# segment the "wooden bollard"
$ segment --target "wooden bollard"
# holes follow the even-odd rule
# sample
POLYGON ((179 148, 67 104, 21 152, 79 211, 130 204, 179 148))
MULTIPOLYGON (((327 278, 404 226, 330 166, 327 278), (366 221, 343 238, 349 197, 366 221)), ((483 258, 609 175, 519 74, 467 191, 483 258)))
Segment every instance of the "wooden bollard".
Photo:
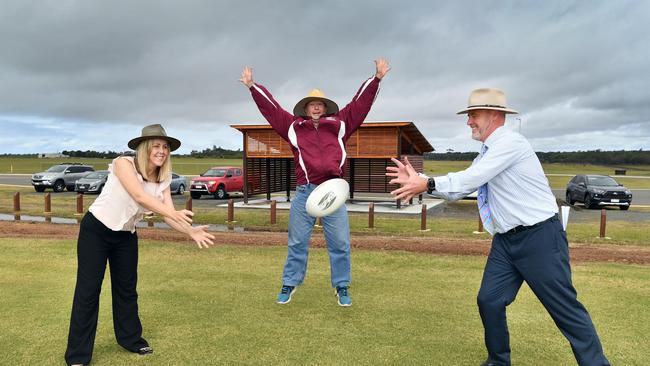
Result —
POLYGON ((188 197, 185 204, 185 209, 191 211, 192 211, 192 206, 193 202, 192 201, 192 197, 188 197))
POLYGON ((478 218, 478 232, 480 233, 484 232, 484 229, 482 220, 479 213, 478 218))
POLYGON ((44 209, 45 221, 49 223, 51 223, 51 213, 52 215, 51 208, 51 194, 47 192, 44 196, 44 209))
POLYGON ((270 206, 270 223, 271 225, 275 225, 276 223, 276 216, 277 202, 274 200, 272 200, 270 206))
POLYGON ((228 203, 227 222, 229 223, 234 222, 234 200, 229 198, 228 203))
POLYGON ((20 219, 20 192, 16 192, 13 197, 13 206, 14 216, 14 220, 19 221, 20 219))
POLYGON ((427 227, 426 229, 427 223, 426 224, 427 215, 427 208, 426 204, 424 204, 422 205, 421 216, 421 231, 427 231, 427 227))
POLYGON ((606 211, 605 209, 601 209, 600 226, 600 238, 604 238, 606 235, 606 211))
POLYGON ((368 227, 372 229, 373 227, 374 229, 374 203, 371 202, 369 205, 368 214, 368 227))
POLYGON ((78 193, 76 199, 76 215, 82 215, 84 211, 83 202, 83 194, 78 193))
POLYGON ((51 195, 50 193, 46 193, 44 196, 44 212, 47 216, 47 214, 51 214, 51 195))

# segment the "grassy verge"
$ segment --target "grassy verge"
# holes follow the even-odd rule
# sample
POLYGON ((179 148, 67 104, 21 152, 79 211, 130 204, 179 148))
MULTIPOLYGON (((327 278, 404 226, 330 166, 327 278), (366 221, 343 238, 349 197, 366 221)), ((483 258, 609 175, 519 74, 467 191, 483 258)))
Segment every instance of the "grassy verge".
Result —
MULTIPOLYGON (((475 301, 484 263, 484 257, 445 257, 399 252, 353 251, 353 308, 338 308, 329 283, 329 268, 326 251, 312 249, 307 280, 287 307, 274 304, 286 249, 278 247, 218 247, 201 251, 191 246, 144 241, 140 246, 139 301, 145 336, 156 350, 153 355, 142 357, 125 352, 115 343, 112 328, 109 281, 105 282, 101 299, 99 323, 93 365, 214 365, 218 364, 273 365, 477 365, 485 359, 481 324, 475 301)), ((75 277, 75 242, 67 241, 2 238, 0 264, 0 324, 1 364, 62 365, 75 277)), ((594 263, 573 266, 574 281, 581 300, 590 312, 611 363, 621 365, 647 365, 650 361, 647 350, 650 298, 650 273, 645 266, 594 263)), ((569 345, 526 285, 508 311, 514 365, 575 365, 569 345)))

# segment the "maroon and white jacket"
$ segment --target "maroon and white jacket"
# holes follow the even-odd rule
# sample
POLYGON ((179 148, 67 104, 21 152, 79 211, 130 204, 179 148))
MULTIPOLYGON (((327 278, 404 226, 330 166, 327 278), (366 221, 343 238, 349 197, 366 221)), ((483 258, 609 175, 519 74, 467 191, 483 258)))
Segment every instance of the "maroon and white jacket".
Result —
POLYGON ((364 82, 350 103, 335 114, 329 114, 321 117, 317 130, 311 120, 298 116, 294 116, 282 108, 266 88, 256 82, 250 89, 252 96, 260 111, 277 133, 291 145, 293 151, 297 185, 310 183, 319 184, 331 178, 339 178, 343 176, 346 157, 345 143, 354 132, 362 123, 369 112, 379 90, 380 79, 373 77, 364 82))

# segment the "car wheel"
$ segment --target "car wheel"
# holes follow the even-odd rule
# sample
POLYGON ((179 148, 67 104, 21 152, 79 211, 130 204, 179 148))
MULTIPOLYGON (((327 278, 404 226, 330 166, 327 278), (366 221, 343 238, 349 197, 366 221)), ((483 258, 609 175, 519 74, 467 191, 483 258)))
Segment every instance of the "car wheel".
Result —
POLYGON ((45 191, 45 187, 35 186, 34 187, 35 191, 38 192, 43 192, 45 191))
POLYGON ((98 194, 100 194, 102 191, 104 187, 104 185, 102 185, 98 188, 97 193, 98 194))
POLYGON ((585 207, 590 209, 594 207, 591 196, 588 194, 586 194, 584 200, 584 205, 585 207))
POLYGON ((194 199, 200 199, 201 195, 200 193, 196 192, 190 192, 190 194, 193 200, 194 199))
POLYGON ((570 191, 567 190, 566 193, 566 202, 570 204, 571 205, 573 205, 575 202, 576 201, 572 199, 570 191))
POLYGON ((54 183, 53 188, 54 192, 62 192, 66 187, 66 186, 63 180, 58 180, 54 183))
POLYGON ((66 188, 69 192, 73 192, 75 189, 74 185, 72 186, 66 186, 66 188))
POLYGON ((215 191, 214 196, 217 199, 223 199, 227 198, 228 195, 224 187, 225 186, 219 186, 217 190, 215 191))
POLYGON ((183 195, 185 191, 185 188, 183 184, 180 184, 176 192, 178 194, 183 195))
POLYGON ((630 206, 629 205, 627 206, 619 206, 620 208, 620 210, 628 210, 630 206))

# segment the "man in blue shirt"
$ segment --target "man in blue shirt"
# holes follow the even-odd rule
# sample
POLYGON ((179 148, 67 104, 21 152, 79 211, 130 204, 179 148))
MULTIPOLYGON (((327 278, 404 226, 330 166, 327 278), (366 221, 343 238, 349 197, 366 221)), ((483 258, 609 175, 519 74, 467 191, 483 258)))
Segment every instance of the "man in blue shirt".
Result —
POLYGON ((510 349, 505 307, 513 302, 521 285, 525 281, 545 307, 560 330, 569 341, 578 364, 592 366, 609 365, 588 312, 578 300, 576 291, 572 283, 567 238, 557 215, 558 207, 540 163, 529 142, 521 135, 504 127, 506 114, 516 114, 515 110, 508 108, 503 92, 493 88, 476 89, 470 95, 468 107, 457 113, 468 115, 467 125, 471 128, 472 138, 483 143, 480 153, 467 170, 432 178, 417 173, 406 159, 403 163, 393 158, 397 167, 387 167, 387 175, 393 178, 390 183, 402 185, 391 193, 398 199, 407 200, 424 191, 432 195, 449 200, 457 200, 476 190, 480 216, 486 230, 493 235, 492 247, 485 268, 477 300, 485 331, 485 342, 489 356, 482 366, 510 365, 510 349))

